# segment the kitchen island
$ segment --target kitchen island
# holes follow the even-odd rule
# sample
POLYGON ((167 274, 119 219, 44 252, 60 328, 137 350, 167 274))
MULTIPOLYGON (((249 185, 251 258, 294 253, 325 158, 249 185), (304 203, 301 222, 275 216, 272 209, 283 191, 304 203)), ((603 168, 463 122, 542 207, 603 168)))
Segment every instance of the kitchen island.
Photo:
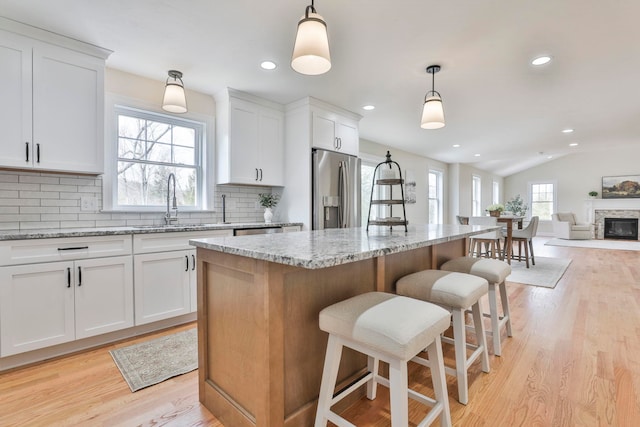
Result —
MULTIPOLYGON (((422 269, 436 268, 449 259, 465 255, 469 237, 498 227, 458 225, 414 225, 407 232, 377 227, 366 232, 363 228, 305 231, 275 235, 243 236, 191 240, 191 244, 197 247, 198 271, 198 321, 199 385, 200 401, 226 426, 295 426, 306 427, 313 424, 323 365, 327 335, 318 328, 318 313, 325 307, 358 294, 371 291, 393 292, 396 279, 422 269)), ((339 375, 342 385, 346 385, 365 372, 366 357, 345 348, 339 375)))

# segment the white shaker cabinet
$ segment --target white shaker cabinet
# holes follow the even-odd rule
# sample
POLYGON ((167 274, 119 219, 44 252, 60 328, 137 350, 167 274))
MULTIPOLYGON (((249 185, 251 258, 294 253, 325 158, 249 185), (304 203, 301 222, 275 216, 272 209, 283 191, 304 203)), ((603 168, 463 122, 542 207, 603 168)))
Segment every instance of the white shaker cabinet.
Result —
POLYGON ((133 326, 133 277, 132 260, 130 256, 123 256, 0 267, 0 356, 7 356, 93 336, 133 326))
POLYGON ((63 47, 68 39, 36 29, 32 29, 34 39, 6 30, 7 25, 12 30, 22 29, 15 23, 7 24, 6 20, 0 18, 0 85, 3 101, 0 107, 0 126, 3 130, 3 149, 0 155, 0 167, 96 174, 103 173, 104 85, 105 60, 109 51, 72 40, 68 41, 71 48, 63 47), (54 42, 59 45, 41 41, 42 39, 54 42))
POLYGON ((216 95, 216 114, 217 120, 216 137, 218 184, 244 184, 270 186, 284 186, 283 166, 284 134, 284 113, 281 105, 232 89, 227 89, 216 95))
POLYGON ((206 231, 171 233, 155 233, 135 235, 133 243, 134 259, 135 305, 135 324, 140 325, 197 311, 197 276, 196 249, 189 245, 189 239, 213 237, 232 236, 234 230, 210 230, 206 231))
POLYGON ((357 156, 359 155, 359 133, 357 121, 348 118, 334 112, 314 107, 312 115, 312 147, 319 148, 357 156))

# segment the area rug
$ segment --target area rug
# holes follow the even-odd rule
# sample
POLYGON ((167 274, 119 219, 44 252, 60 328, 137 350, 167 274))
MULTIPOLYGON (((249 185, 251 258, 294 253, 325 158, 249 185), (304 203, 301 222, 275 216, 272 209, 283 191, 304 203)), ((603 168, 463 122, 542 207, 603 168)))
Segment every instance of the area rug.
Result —
POLYGON ((512 273, 507 279, 508 282, 513 282, 549 288, 554 288, 565 272, 571 263, 571 259, 542 257, 535 256, 536 265, 531 265, 527 270, 525 262, 512 261, 511 265, 512 269, 512 273))
POLYGON ((603 249, 624 250, 640 251, 640 242, 636 241, 606 240, 568 240, 555 238, 546 242, 545 245, 556 246, 591 248, 603 249))
POLYGON ((197 338, 197 330, 193 328, 188 330, 165 336, 152 340, 109 351, 111 355, 132 392, 159 383, 168 379, 197 369, 198 365, 197 338))

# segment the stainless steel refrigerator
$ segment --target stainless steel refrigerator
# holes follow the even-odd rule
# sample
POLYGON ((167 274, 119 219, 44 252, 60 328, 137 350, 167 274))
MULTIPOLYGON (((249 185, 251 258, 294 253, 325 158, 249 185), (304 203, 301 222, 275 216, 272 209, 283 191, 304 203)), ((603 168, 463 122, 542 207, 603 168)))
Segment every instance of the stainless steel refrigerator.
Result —
POLYGON ((360 215, 360 159, 354 156, 334 152, 320 149, 312 149, 312 213, 313 229, 359 227, 361 222, 360 215))

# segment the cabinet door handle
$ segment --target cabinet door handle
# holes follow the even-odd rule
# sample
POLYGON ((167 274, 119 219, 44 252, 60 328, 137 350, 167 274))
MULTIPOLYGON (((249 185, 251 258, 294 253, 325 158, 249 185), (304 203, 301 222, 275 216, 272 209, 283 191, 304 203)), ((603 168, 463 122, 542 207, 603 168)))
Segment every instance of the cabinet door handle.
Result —
POLYGON ((26 156, 26 162, 29 162, 29 144, 30 146, 29 142, 25 142, 26 156))
POLYGON ((256 176, 255 180, 258 181, 259 179, 259 172, 258 168, 255 168, 256 172, 256 176))
POLYGON ((196 266, 195 255, 191 255, 192 257, 192 267, 191 269, 192 271, 195 270, 196 266))
POLYGON ((71 269, 69 266, 67 269, 67 288, 70 288, 71 286, 71 269))
POLYGON ((338 138, 336 137, 334 137, 334 148, 337 149, 338 149, 338 138))
POLYGON ((189 269, 189 259, 188 255, 185 255, 186 262, 186 266, 185 271, 188 271, 189 269))
POLYGON ((40 163, 40 143, 36 144, 36 162, 39 163, 40 163))
POLYGON ((263 177, 263 172, 262 168, 258 169, 260 170, 260 181, 262 181, 263 177))
POLYGON ((78 286, 81 286, 82 284, 82 271, 80 266, 78 266, 78 286))
POLYGON ((342 142, 341 138, 338 138, 338 141, 339 147, 337 148, 341 149, 342 147, 342 142))
POLYGON ((80 246, 78 247, 73 247, 57 248, 58 251, 78 250, 82 250, 90 248, 87 246, 80 246))

